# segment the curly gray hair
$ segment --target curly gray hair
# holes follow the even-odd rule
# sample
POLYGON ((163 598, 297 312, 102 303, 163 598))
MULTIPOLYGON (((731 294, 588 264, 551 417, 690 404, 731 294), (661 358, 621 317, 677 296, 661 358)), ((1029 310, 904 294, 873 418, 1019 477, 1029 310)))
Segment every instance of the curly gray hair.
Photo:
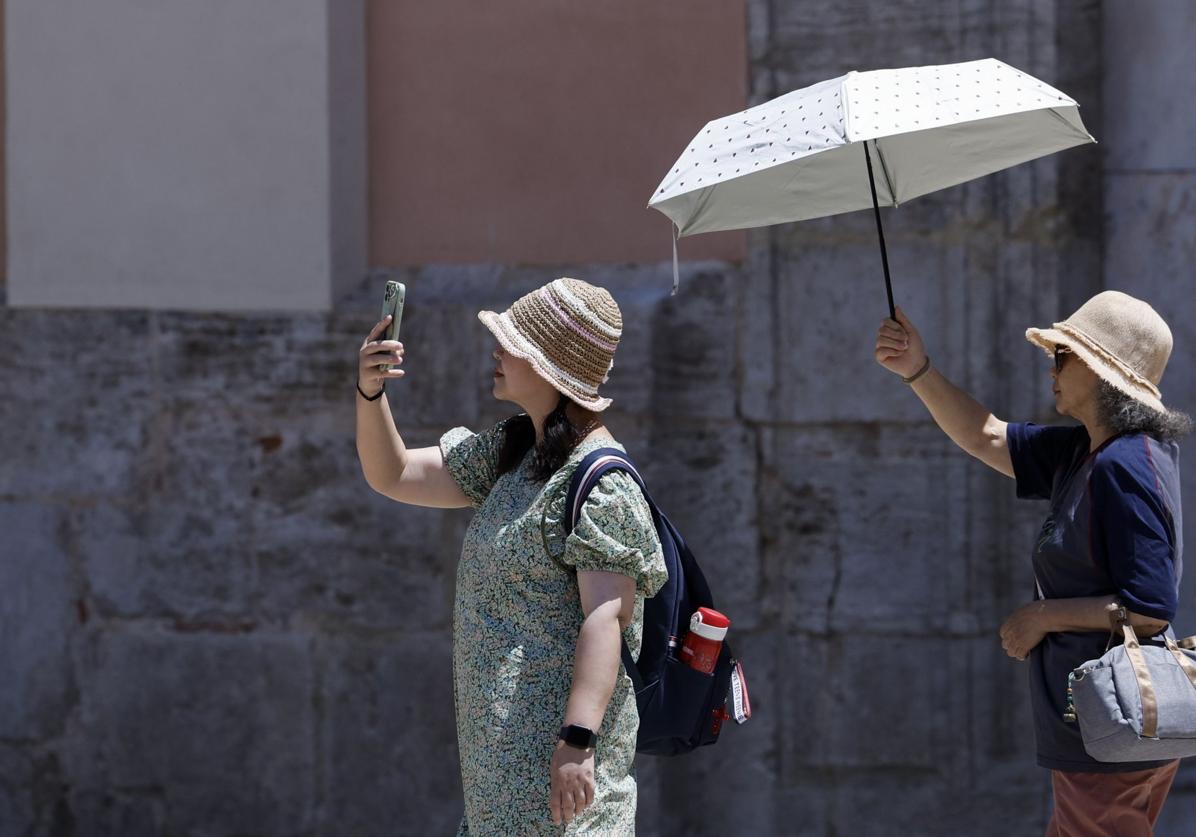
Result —
POLYGON ((1097 416, 1102 425, 1115 435, 1138 433, 1147 434, 1161 441, 1175 441, 1191 432, 1193 428, 1192 418, 1186 413, 1176 410, 1158 411, 1122 392, 1101 379, 1097 393, 1097 416))

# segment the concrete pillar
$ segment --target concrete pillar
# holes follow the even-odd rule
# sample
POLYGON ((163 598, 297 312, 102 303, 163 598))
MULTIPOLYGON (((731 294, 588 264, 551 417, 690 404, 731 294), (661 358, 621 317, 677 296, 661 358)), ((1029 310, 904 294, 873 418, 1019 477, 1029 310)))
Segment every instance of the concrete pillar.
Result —
POLYGON ((366 235, 364 73, 364 12, 362 0, 218 0, 214 2, 113 0, 100 4, 71 0, 8 0, 6 36, 8 111, 9 303, 15 306, 162 308, 196 310, 328 310, 340 287, 357 280, 365 269, 366 235))
MULTIPOLYGON (((1190 106, 1192 85, 1196 75, 1196 56, 1189 47, 1196 32, 1196 5, 1184 0, 1153 0, 1149 3, 1109 0, 1103 4, 1103 67, 1105 251, 1104 285, 1143 298, 1155 306, 1171 327, 1175 347, 1161 386, 1166 404, 1196 414, 1196 297, 1192 292, 1192 266, 1196 259, 1196 225, 1192 224, 1190 207, 1196 198, 1196 114, 1190 106)), ((1196 801, 1189 769, 1183 769, 1158 824, 1158 834, 1183 833, 1196 814, 1196 801)), ((1186 489, 1184 501, 1185 533, 1190 555, 1196 532, 1196 471, 1189 441, 1180 465, 1186 489)), ((1190 568, 1182 585, 1175 628, 1181 637, 1196 633, 1196 574, 1190 568)))
MULTIPOLYGON (((1121 290, 1149 301, 1171 325, 1175 347, 1161 386, 1166 404, 1196 414, 1196 298, 1192 290, 1193 265, 1196 261, 1196 226, 1191 221, 1191 207, 1196 198, 1196 113, 1190 105, 1192 84, 1196 79, 1196 54, 1189 47, 1196 34, 1196 5, 1184 0, 1157 0, 1149 3, 1121 1, 1104 3, 1103 141, 1105 148, 1105 288, 1121 290)), ((1188 544, 1196 543, 1196 462, 1189 453, 1182 460, 1186 493, 1184 508, 1188 544)), ((1196 633, 1196 573, 1189 570, 1183 587, 1176 629, 1185 635, 1196 633)))

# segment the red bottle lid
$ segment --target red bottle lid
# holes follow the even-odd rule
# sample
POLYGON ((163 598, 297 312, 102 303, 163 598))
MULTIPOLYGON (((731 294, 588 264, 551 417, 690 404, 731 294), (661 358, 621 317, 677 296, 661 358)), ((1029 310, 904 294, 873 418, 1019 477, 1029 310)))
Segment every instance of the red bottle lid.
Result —
POLYGON ((708 639, 721 641, 725 636, 730 624, 729 618, 717 611, 709 608, 701 607, 691 616, 690 630, 698 636, 708 639))
POLYGON ((728 617, 712 608, 700 607, 697 612, 701 617, 702 623, 717 628, 725 628, 729 627, 731 623, 728 617))

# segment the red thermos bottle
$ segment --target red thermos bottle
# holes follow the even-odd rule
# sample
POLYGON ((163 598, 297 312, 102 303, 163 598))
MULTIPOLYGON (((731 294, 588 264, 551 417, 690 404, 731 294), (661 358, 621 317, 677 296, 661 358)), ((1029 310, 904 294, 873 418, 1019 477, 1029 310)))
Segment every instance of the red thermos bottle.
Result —
POLYGON ((680 652, 680 659, 695 670, 708 674, 713 674, 724 639, 731 622, 724 614, 709 608, 701 607, 691 616, 690 629, 684 639, 680 652))

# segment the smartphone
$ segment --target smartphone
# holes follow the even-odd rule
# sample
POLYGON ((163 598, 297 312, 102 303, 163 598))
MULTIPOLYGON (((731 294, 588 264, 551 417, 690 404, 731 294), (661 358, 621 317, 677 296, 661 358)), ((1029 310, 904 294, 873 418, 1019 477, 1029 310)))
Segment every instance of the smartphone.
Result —
MULTIPOLYGON (((392 319, 379 338, 381 340, 398 340, 405 301, 405 286, 401 283, 394 281, 387 281, 384 292, 381 317, 391 315, 392 319)), ((393 364, 384 364, 379 367, 383 371, 389 371, 393 364)))

